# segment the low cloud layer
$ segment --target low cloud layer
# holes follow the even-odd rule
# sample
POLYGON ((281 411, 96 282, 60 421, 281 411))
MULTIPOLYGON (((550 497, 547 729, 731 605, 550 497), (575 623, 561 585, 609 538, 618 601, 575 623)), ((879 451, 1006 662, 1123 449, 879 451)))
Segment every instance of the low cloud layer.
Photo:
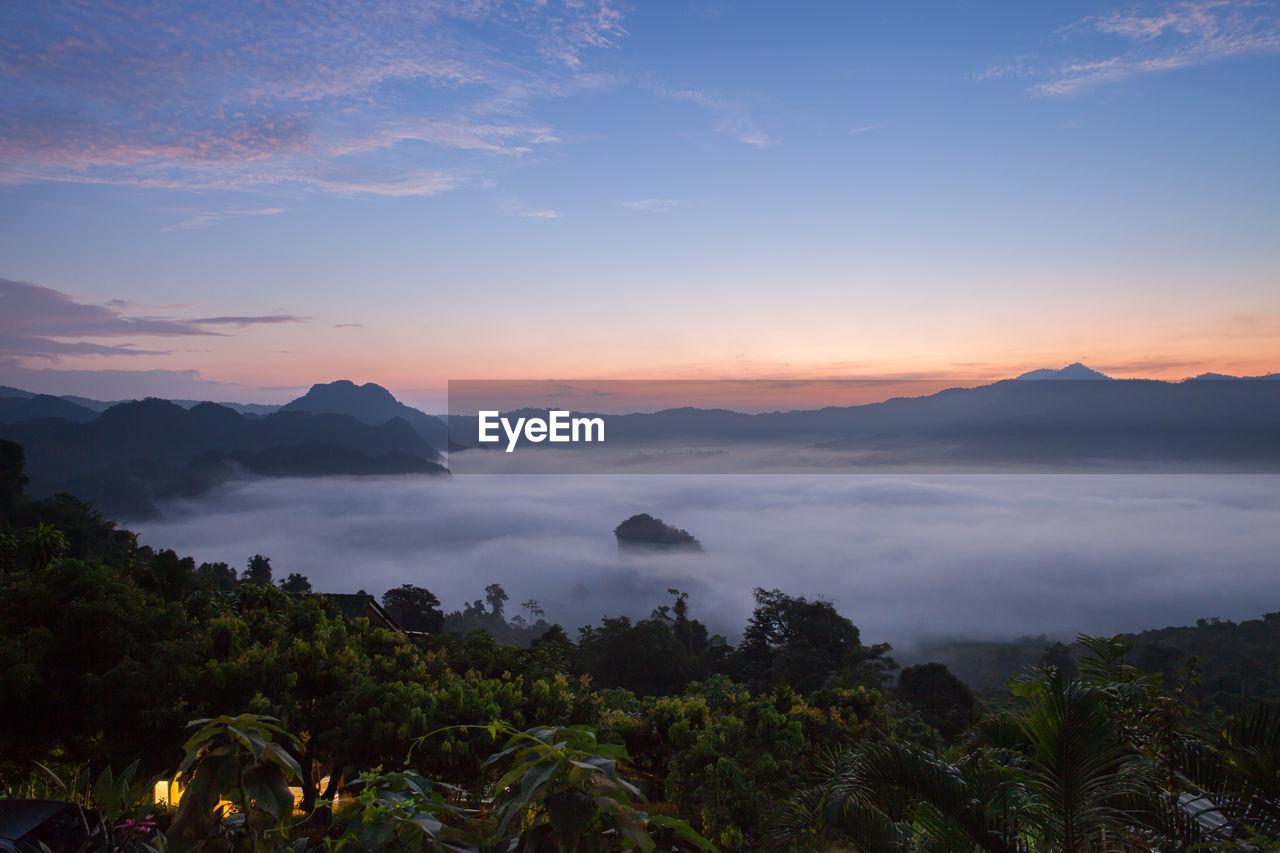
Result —
POLYGON ((646 616, 673 585, 690 593, 695 615, 733 637, 751 612, 754 586, 831 600, 862 629, 866 641, 888 640, 901 647, 916 639, 942 636, 1003 637, 1044 633, 1067 638, 1078 631, 1114 632, 1189 623, 1200 617, 1251 618, 1280 608, 1274 556, 1280 552, 1280 478, 1256 476, 745 476, 527 476, 267 481, 235 483, 203 499, 168 506, 166 521, 137 525, 144 543, 242 567, 252 553, 269 555, 278 576, 300 571, 324 592, 382 591, 404 582, 427 586, 452 610, 482 596, 485 584, 500 581, 515 602, 535 597, 553 619, 573 630, 606 615, 646 616), (649 512, 698 536, 706 553, 632 556, 618 553, 611 528, 636 512, 649 512))

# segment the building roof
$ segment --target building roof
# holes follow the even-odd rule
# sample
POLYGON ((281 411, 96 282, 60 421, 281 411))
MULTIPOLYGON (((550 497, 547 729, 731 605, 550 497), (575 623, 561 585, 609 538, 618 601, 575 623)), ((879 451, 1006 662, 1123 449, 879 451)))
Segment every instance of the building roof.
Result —
POLYGON ((323 597, 334 604, 341 613, 349 619, 364 618, 377 626, 404 633, 402 626, 379 604, 374 596, 366 593, 344 594, 323 593, 323 597))

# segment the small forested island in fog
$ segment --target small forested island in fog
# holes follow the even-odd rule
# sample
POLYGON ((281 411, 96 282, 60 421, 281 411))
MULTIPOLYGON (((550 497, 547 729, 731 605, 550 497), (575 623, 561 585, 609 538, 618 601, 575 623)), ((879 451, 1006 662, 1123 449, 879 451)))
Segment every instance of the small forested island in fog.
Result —
POLYGON ((699 541, 685 530, 674 527, 646 513, 641 513, 632 516, 624 521, 613 530, 620 548, 647 547, 675 548, 684 550, 703 551, 699 541))

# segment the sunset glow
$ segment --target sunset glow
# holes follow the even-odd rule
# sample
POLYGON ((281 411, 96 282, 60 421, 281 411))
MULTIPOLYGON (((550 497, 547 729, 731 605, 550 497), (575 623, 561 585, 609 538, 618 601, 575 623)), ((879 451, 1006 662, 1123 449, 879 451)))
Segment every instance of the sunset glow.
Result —
POLYGON ((316 381, 378 381, 409 401, 438 406, 449 379, 528 378, 664 379, 993 378, 1080 361, 1114 376, 1178 379, 1208 371, 1253 376, 1280 367, 1280 20, 1273 6, 1238 3, 939 6, 922 15, 890 3, 782 9, 773 4, 503 4, 254 3, 255 27, 241 27, 241 4, 9 5, 0 15, 7 41, 0 73, 0 383, 43 392, 117 398, 153 395, 282 402, 316 381))

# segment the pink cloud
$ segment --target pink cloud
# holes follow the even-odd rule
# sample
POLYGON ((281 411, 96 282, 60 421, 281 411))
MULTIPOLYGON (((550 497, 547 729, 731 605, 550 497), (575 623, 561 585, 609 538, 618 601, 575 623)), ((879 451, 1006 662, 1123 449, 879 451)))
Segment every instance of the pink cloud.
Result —
POLYGON ((7 130, 0 142, 0 181, 52 180, 188 188, 239 187, 295 182, 326 191, 347 191, 430 194, 458 184, 421 178, 450 171, 437 161, 400 166, 406 179, 375 182, 335 177, 336 159, 355 150, 389 150, 408 140, 427 142, 442 150, 518 155, 557 140, 553 132, 520 116, 528 99, 511 99, 511 92, 574 91, 587 51, 610 47, 622 33, 620 12, 606 0, 517 0, 513 3, 367 0, 225 2, 196 9, 157 0, 125 3, 102 0, 93 4, 55 3, 47 7, 10 6, 0 13, 0 29, 6 33, 0 68, 0 120, 7 130), (435 90, 445 107, 424 112, 404 99, 435 90), (507 98, 504 121, 480 117, 507 98))

